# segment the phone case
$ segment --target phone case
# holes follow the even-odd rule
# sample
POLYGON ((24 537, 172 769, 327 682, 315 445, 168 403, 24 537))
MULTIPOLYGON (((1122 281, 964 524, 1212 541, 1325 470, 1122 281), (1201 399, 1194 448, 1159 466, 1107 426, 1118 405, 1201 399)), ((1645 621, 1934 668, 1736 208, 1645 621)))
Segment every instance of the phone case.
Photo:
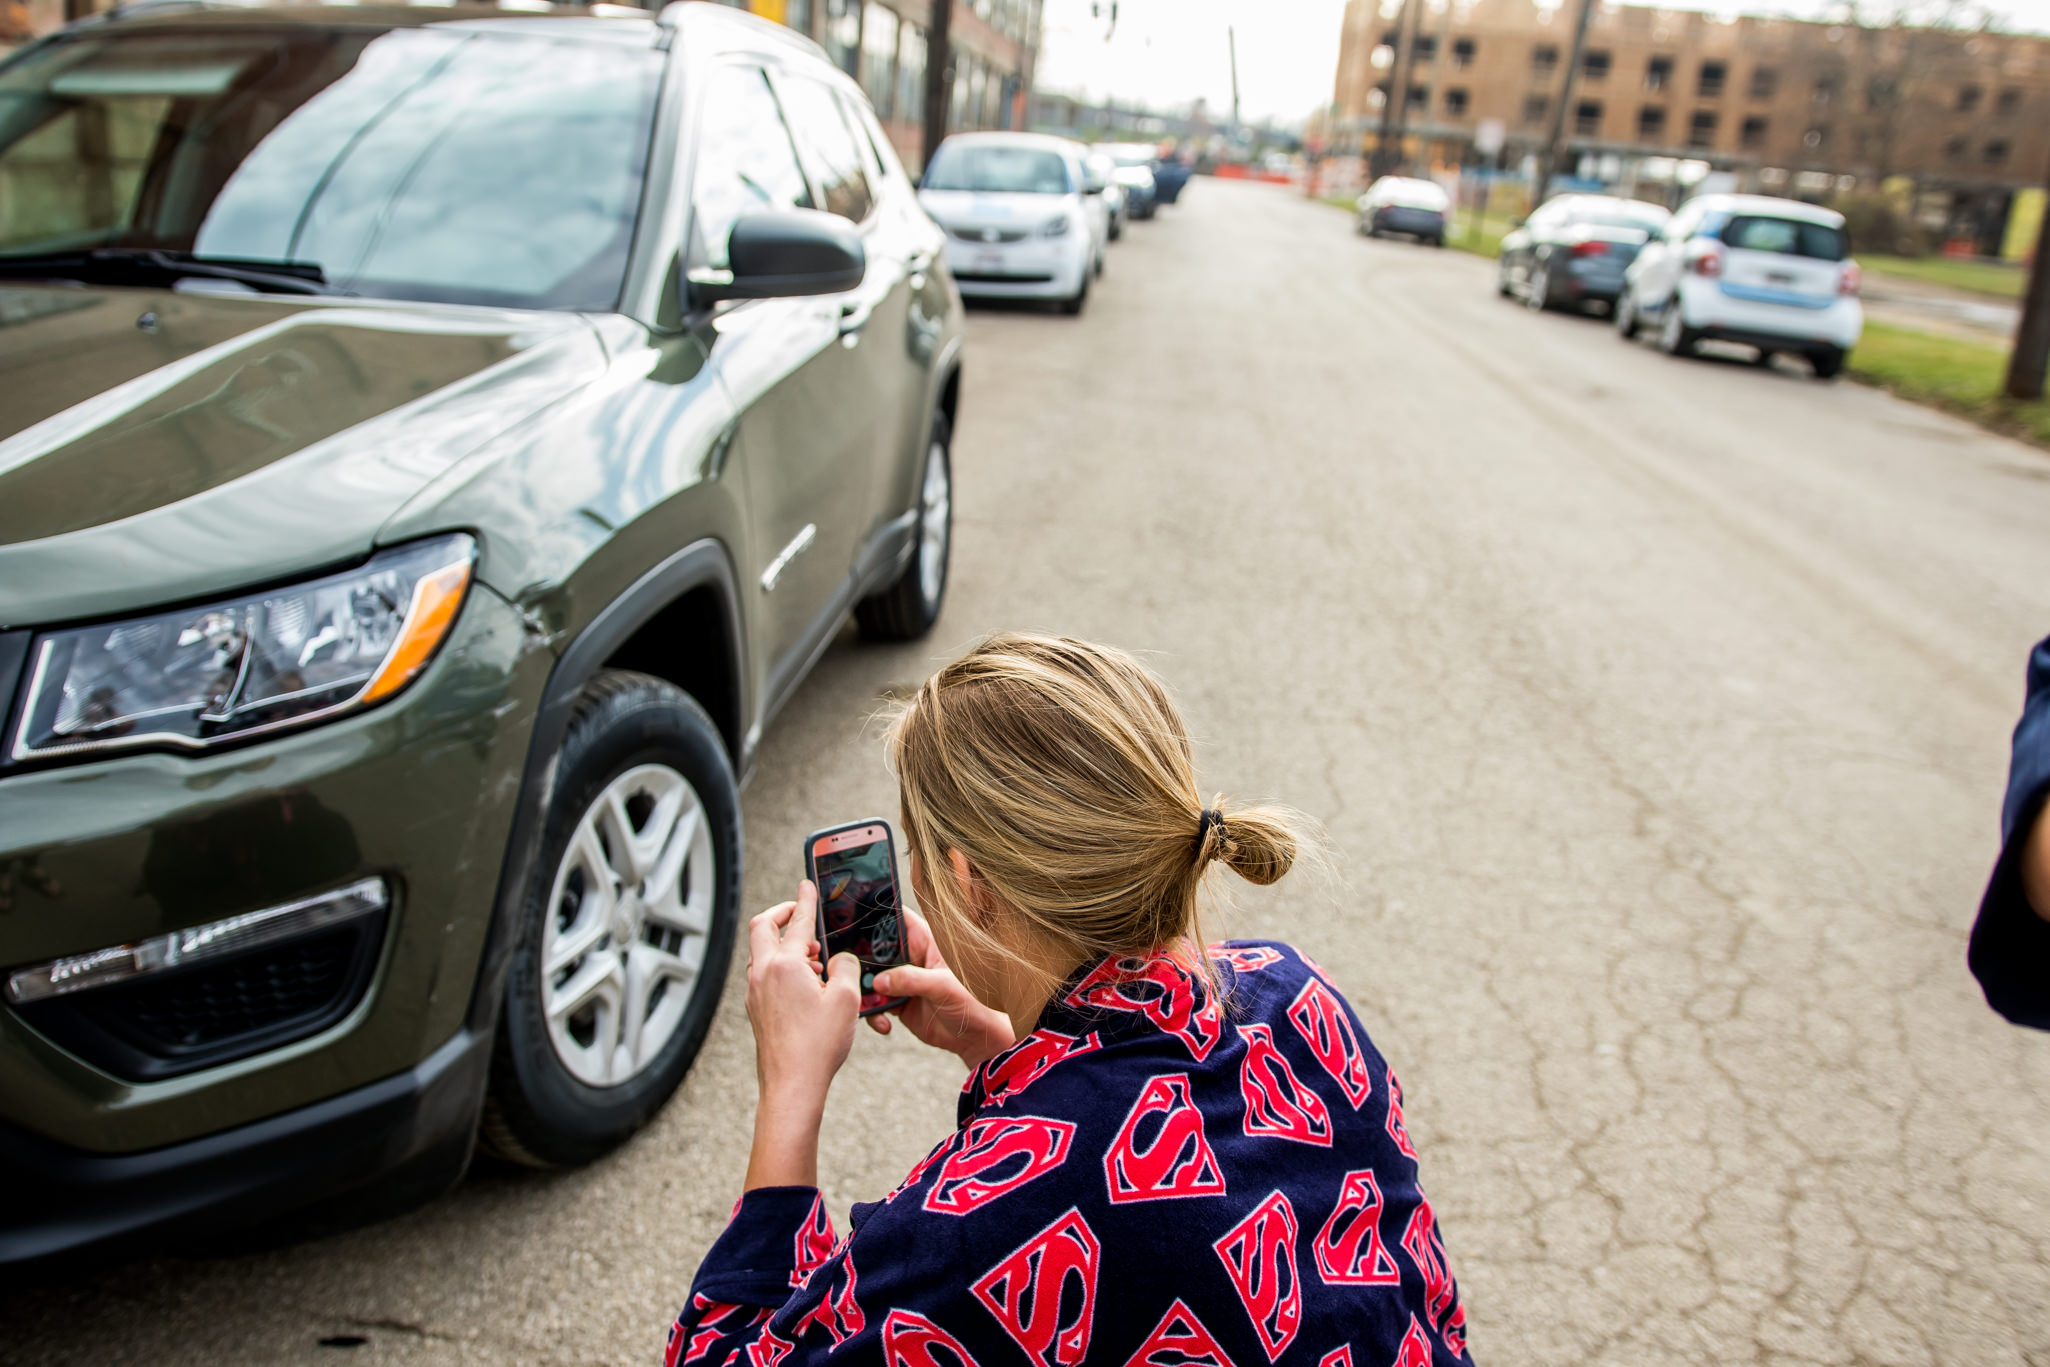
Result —
MULTIPOLYGON (((904 921, 902 888, 899 880, 893 830, 886 818, 872 818, 840 824, 815 831, 806 837, 803 846, 805 875, 817 888, 819 884, 814 857, 814 847, 822 840, 851 831, 880 826, 888 852, 891 882, 896 891, 899 950, 908 944, 908 929, 904 921)), ((908 999, 899 997, 864 1004, 859 1013, 865 1017, 893 1009, 904 1004, 908 999)), ((824 919, 825 889, 819 887, 819 898, 815 915, 815 934, 823 950, 827 933, 824 919)), ((896 962, 909 962, 901 957, 896 962)))

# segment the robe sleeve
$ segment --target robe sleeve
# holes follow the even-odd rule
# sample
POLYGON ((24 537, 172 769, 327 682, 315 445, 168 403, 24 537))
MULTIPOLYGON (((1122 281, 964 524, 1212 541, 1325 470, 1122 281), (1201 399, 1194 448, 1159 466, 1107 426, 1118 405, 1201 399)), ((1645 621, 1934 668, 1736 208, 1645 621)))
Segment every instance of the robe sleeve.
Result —
POLYGON ((2050 638, 2036 645, 2029 662, 2024 713, 2014 732, 2009 787, 2003 809, 2003 848, 1986 890, 1970 940, 1968 962, 1992 1008, 2016 1024, 2050 1030, 2050 923, 2037 913, 2024 895, 2019 867, 2021 854, 2050 794, 2050 638))

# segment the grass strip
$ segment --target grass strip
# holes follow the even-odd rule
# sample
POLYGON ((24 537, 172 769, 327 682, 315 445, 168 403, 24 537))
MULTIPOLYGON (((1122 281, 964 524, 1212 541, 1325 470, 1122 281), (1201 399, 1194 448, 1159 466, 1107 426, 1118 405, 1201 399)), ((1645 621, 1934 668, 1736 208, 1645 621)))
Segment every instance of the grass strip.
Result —
POLYGON ((1962 260, 1939 257, 1917 258, 1858 254, 1856 258, 1865 270, 1884 276, 1893 276, 1946 287, 1994 298, 2017 300, 2021 298, 2026 281, 2026 272, 2018 265, 1978 260, 1962 260))
POLYGON ((1995 431, 2050 448, 2050 399, 2023 402, 2010 399, 2000 393, 2008 361, 2006 350, 1868 320, 1859 343, 1848 360, 1848 371, 1854 378, 1885 389, 1905 399, 1947 411, 1995 431))

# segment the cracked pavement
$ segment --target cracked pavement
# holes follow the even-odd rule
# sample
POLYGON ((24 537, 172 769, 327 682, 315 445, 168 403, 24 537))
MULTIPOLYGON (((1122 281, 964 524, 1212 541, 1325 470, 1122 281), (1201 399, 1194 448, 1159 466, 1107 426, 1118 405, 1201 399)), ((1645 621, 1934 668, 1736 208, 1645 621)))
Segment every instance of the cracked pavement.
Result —
MULTIPOLYGON (((878 649, 844 635, 771 729, 746 799, 751 907, 787 896, 806 830, 896 808, 874 721, 883 703, 982 632, 1022 626, 1097 637, 1148 653, 1189 711, 1205 787, 1292 803, 1326 827, 1329 859, 1269 890, 1232 889, 1212 928, 1298 941, 1333 972, 1396 1067, 1483 1364, 2050 1364, 2050 1037, 2009 1028, 1985 1008, 1964 966, 1965 935, 1990 861, 2025 650, 2050 622, 2050 457, 1862 388, 1726 362, 1680 362, 1620 342, 1597 320, 1531 314, 1494 297, 1489 262, 1350 235, 1350 217, 1275 187, 1200 181, 1155 223, 1133 224, 1081 320, 1021 311, 975 311, 956 460, 956 582, 931 642, 878 649)), ((477 1172, 455 1193, 395 1221, 256 1255, 160 1260, 0 1293, 0 1340, 18 1363, 653 1363, 698 1257, 724 1221, 744 1169, 753 1064, 738 991, 729 990, 707 1050, 675 1102, 636 1143, 582 1173, 477 1172)), ((884 1192, 950 1125, 959 1069, 906 1039, 863 1036, 833 1098, 821 1170, 834 1211, 884 1192)))

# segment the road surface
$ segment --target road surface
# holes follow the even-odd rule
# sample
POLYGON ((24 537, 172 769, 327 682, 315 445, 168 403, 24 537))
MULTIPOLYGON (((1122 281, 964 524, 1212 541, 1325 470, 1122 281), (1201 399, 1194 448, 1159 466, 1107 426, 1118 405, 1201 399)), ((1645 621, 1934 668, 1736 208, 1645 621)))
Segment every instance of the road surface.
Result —
MULTIPOLYGON (((995 628, 1057 629, 1143 650, 1187 706, 1206 788, 1291 802, 1328 829, 1329 867, 1232 900, 1215 924, 1299 941, 1332 970, 1406 1080, 1410 1123, 1469 1303, 1473 1353, 1481 1364, 2050 1364, 2050 1037, 2011 1029, 1987 1012, 1964 968, 1965 933, 1988 865, 2025 649, 2050 623, 2050 458, 1860 387, 1727 363, 1675 362, 1584 319, 1533 315, 1492 296, 1492 266, 1459 253, 1356 239, 1348 216, 1277 187, 1201 181, 1157 222, 1133 225, 1082 319, 1015 311, 975 312, 957 459, 955 586, 931 643, 879 649, 844 636, 771 730, 745 801, 753 907, 787 896, 807 829, 896 808, 874 717, 949 653, 995 628)), ((140 1264, 0 1298, 8 1361, 65 1364, 647 1363, 740 1184, 753 1091, 748 1026, 731 990, 703 1059, 660 1122, 621 1153, 581 1173, 478 1172, 454 1195, 398 1221, 254 1257, 140 1264)), ((834 1208, 883 1192, 951 1125, 958 1068, 905 1038, 863 1037, 833 1099, 822 1172, 834 1208)))

